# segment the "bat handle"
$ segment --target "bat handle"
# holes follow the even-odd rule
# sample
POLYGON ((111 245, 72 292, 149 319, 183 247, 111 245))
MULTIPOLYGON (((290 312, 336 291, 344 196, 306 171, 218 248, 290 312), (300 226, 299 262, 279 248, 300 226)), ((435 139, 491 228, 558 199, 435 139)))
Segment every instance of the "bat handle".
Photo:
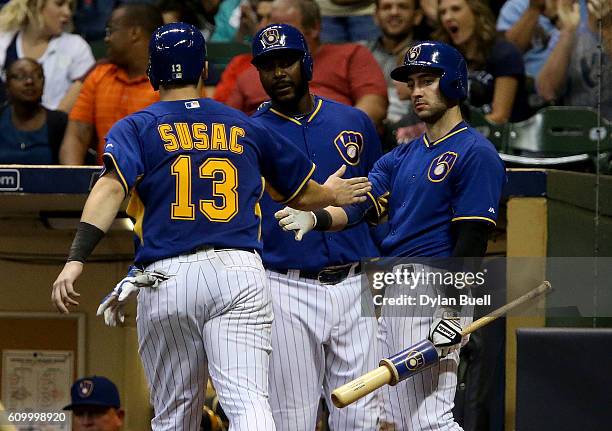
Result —
POLYGON ((381 366, 376 369, 369 372, 350 382, 335 389, 331 394, 332 402, 336 407, 341 408, 346 406, 361 398, 379 388, 391 382, 392 378, 392 373, 387 366, 381 366))

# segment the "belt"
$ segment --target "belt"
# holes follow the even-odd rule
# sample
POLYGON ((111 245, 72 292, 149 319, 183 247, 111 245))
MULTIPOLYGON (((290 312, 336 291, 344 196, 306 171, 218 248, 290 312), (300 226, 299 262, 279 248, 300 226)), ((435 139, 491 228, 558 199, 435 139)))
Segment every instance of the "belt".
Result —
POLYGON ((216 251, 244 251, 249 252, 257 255, 257 251, 253 248, 239 247, 232 247, 234 246, 228 247, 224 247, 204 245, 205 246, 200 246, 194 249, 190 252, 187 254, 192 254, 201 251, 211 250, 216 251))
POLYGON ((351 275, 351 270, 355 269, 352 274, 353 275, 361 274, 362 268, 361 262, 354 264, 350 264, 326 267, 319 271, 318 271, 283 269, 267 268, 269 270, 278 273, 286 275, 291 271, 297 272, 298 277, 315 280, 322 284, 330 285, 334 285, 344 281, 347 277, 351 275))

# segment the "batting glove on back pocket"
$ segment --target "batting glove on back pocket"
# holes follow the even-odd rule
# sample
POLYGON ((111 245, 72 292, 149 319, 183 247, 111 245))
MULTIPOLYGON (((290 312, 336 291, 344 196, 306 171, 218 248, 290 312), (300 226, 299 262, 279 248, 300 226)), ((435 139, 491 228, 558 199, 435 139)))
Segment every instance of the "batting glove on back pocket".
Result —
POLYGON ((449 308, 441 307, 436 310, 434 314, 434 319, 429 332, 429 339, 434 345, 438 351, 439 357, 442 358, 446 356, 451 352, 460 348, 462 340, 462 328, 458 311, 449 308))
POLYGON ((120 323, 124 323, 125 317, 124 308, 130 297, 138 294, 141 287, 145 287, 156 288, 162 282, 168 279, 168 275, 161 271, 144 271, 134 266, 131 266, 126 277, 121 280, 110 293, 106 296, 98 307, 96 315, 99 316, 104 315, 105 324, 112 327, 116 326, 120 323))

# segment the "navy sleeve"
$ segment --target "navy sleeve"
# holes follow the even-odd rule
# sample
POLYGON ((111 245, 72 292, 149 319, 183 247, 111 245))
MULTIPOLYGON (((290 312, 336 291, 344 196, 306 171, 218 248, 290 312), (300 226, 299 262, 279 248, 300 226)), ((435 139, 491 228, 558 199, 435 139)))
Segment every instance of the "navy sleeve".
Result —
POLYGON ((460 162, 458 171, 456 175, 457 181, 453 200, 451 204, 453 209, 453 217, 452 221, 471 220, 488 222, 495 225, 497 220, 499 204, 503 186, 506 180, 505 167, 493 145, 487 142, 477 142, 464 157, 459 158, 460 162))
POLYGON ((115 123, 105 138, 106 144, 103 155, 105 168, 102 175, 112 168, 116 171, 127 194, 135 183, 138 177, 144 174, 144 169, 142 153, 142 149, 139 137, 137 125, 132 117, 127 117, 115 123))
POLYGON ((278 193, 282 194, 284 198, 283 203, 289 202, 299 194, 313 174, 316 166, 311 162, 301 150, 280 134, 272 130, 258 126, 258 143, 260 150, 260 164, 263 176, 272 186, 278 193))

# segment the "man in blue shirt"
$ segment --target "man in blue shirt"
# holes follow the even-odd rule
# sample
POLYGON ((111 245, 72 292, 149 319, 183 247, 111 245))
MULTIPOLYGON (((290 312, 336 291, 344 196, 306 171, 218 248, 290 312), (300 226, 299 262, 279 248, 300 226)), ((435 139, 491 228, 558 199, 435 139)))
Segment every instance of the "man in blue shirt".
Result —
MULTIPOLYGON (((310 213, 284 209, 276 214, 285 230, 295 230, 300 237, 310 230, 339 230, 356 224, 365 217, 375 222, 388 218, 389 232, 381 244, 382 255, 410 258, 450 258, 483 257, 486 251, 488 232, 496 223, 499 202, 505 178, 504 165, 492 144, 463 121, 458 103, 467 97, 467 66, 461 54, 453 48, 441 42, 423 42, 412 46, 405 56, 404 64, 391 72, 392 79, 407 83, 415 113, 427 125, 425 134, 410 143, 399 146, 379 159, 369 174, 372 187, 371 199, 363 203, 342 208, 332 207, 310 213)), ((458 351, 462 341, 461 328, 471 320, 471 312, 452 305, 457 295, 456 287, 416 281, 411 290, 431 299, 442 298, 450 305, 422 304, 394 305, 390 302, 383 303, 379 332, 383 356, 390 356, 426 338, 430 339, 438 350, 441 360, 439 364, 393 387, 386 386, 382 391, 381 422, 391 424, 395 430, 460 430, 451 413, 457 381, 458 351)), ((439 270, 423 264, 409 264, 398 270, 408 269, 414 281, 419 273, 426 275, 439 270)), ((408 286, 398 281, 387 286, 385 298, 400 299, 408 286)))
POLYGON ((130 294, 138 292, 137 324, 140 354, 150 388, 155 414, 151 423, 153 431, 199 430, 205 388, 209 373, 233 430, 275 431, 275 427, 268 401, 268 376, 272 315, 268 284, 259 254, 262 247, 259 235, 261 219, 259 201, 264 189, 262 177, 274 187, 276 198, 299 208, 318 208, 331 204, 346 204, 362 200, 369 187, 359 178, 343 180, 335 174, 322 186, 310 179, 316 166, 281 136, 256 124, 242 113, 212 100, 199 98, 207 70, 205 41, 199 29, 184 23, 173 23, 158 28, 150 39, 148 76, 154 89, 160 91, 160 101, 117 122, 107 136, 104 157, 105 169, 88 198, 65 266, 53 285, 52 300, 59 311, 67 313, 68 307, 78 305, 74 283, 83 271, 83 264, 110 226, 125 197, 130 194, 127 211, 134 219, 135 269, 114 290, 98 311, 113 321, 122 320, 120 305, 130 294))
MULTIPOLYGON (((263 218, 262 230, 264 245, 263 261, 270 284, 274 314, 270 379, 270 401, 275 421, 280 430, 309 431, 315 429, 317 412, 322 387, 328 406, 332 405, 330 396, 333 389, 376 367, 376 318, 362 316, 361 295, 370 293, 362 290, 361 258, 379 255, 366 224, 362 224, 348 231, 336 233, 317 232, 300 242, 294 241, 292 234, 283 231, 276 222, 273 214, 283 207, 265 195, 261 202, 263 218)), ((367 115, 360 110, 310 93, 308 84, 312 76, 313 62, 304 37, 296 28, 285 24, 274 24, 262 29, 253 40, 253 63, 258 70, 261 83, 271 100, 263 104, 252 116, 258 123, 285 136, 317 165, 312 179, 324 179, 342 166, 347 166, 345 176, 366 176, 381 154, 381 146, 373 124, 367 115)), ((375 395, 371 394, 345 409, 331 409, 330 414, 330 428, 340 431, 375 430, 378 413, 375 395)))

